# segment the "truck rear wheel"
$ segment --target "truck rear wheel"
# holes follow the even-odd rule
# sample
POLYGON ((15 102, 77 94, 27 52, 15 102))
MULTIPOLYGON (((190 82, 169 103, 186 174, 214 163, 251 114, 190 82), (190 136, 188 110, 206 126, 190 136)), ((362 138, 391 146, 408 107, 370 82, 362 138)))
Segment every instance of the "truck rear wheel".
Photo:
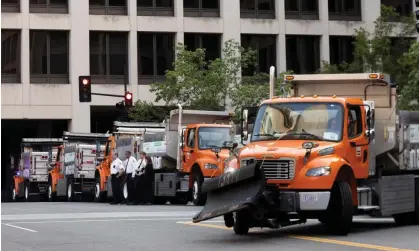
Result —
POLYGON ((250 216, 247 210, 243 210, 241 211, 237 211, 236 213, 236 217, 233 228, 235 234, 240 235, 245 235, 249 232, 250 226, 249 227, 249 222, 251 215, 250 216))
POLYGON ((325 224, 328 228, 333 234, 342 235, 346 235, 350 232, 353 220, 353 212, 352 193, 350 185, 346 182, 341 182, 339 181, 334 184, 331 192, 331 196, 328 208, 325 215, 319 218, 320 221, 325 224))
POLYGON ((73 183, 72 181, 68 181, 67 186, 67 194, 66 192, 67 197, 67 201, 70 202, 74 201, 74 196, 75 196, 73 183))
POLYGON ((12 201, 14 202, 18 201, 18 199, 15 187, 13 187, 12 190, 12 201))
POLYGON ((26 202, 29 202, 31 198, 30 196, 30 192, 29 185, 26 181, 25 183, 24 188, 24 198, 26 202))
POLYGON ((192 194, 192 200, 195 206, 201 206, 205 205, 206 201, 206 195, 201 192, 201 190, 203 182, 203 176, 198 173, 194 173, 193 175, 192 194))

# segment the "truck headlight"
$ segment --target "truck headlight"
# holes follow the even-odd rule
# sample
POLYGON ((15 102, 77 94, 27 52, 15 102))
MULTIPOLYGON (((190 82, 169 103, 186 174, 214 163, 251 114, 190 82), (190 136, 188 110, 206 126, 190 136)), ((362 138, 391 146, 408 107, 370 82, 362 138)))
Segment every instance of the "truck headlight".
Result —
POLYGON ((255 160, 255 158, 242 158, 244 159, 240 159, 240 167, 242 167, 252 164, 255 160))
POLYGON ((233 168, 229 166, 225 166, 227 167, 224 169, 224 175, 226 173, 230 173, 235 171, 236 169, 233 168))
POLYGON ((205 169, 217 169, 218 167, 216 164, 206 163, 204 166, 205 169))
POLYGON ((306 176, 314 177, 325 176, 329 175, 331 172, 331 168, 327 166, 321 166, 323 167, 318 167, 309 169, 306 173, 306 176))

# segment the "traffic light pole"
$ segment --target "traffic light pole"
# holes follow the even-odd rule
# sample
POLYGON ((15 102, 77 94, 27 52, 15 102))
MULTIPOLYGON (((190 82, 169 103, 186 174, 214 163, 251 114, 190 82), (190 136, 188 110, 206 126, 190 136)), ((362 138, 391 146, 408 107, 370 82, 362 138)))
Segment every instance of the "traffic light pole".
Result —
POLYGON ((91 93, 91 95, 103 96, 116 97, 120 97, 124 98, 126 96, 124 95, 119 95, 111 94, 97 93, 91 93))
POLYGON ((91 95, 101 96, 116 97, 120 97, 125 98, 125 94, 127 93, 128 89, 127 90, 128 80, 128 73, 127 68, 125 63, 124 65, 124 95, 107 94, 103 93, 91 93, 91 95))

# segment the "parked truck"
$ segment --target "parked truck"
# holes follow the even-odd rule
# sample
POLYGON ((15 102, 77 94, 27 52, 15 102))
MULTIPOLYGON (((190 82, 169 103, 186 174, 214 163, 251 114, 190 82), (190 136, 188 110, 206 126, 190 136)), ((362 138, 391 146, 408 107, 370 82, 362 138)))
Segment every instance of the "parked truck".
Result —
POLYGON ((72 201, 84 195, 95 195, 95 175, 96 167, 101 159, 103 158, 105 148, 105 144, 111 134, 87 133, 79 133, 63 132, 63 143, 58 149, 55 163, 50 163, 50 169, 48 179, 48 199, 53 202, 58 197, 63 197, 65 196, 68 201, 72 201))
MULTIPOLYGON (((99 160, 95 173, 95 195, 94 200, 97 202, 104 202, 113 196, 112 192, 110 170, 110 166, 112 162, 112 156, 116 150, 117 151, 121 159, 125 159, 123 148, 125 143, 129 142, 130 148, 125 148, 126 150, 130 150, 133 154, 134 157, 138 159, 138 153, 139 149, 137 144, 141 142, 141 139, 148 139, 153 133, 164 131, 164 126, 160 123, 138 122, 126 122, 114 121, 114 129, 112 135, 109 136, 105 144, 105 149, 103 158, 99 160)), ((124 195, 126 198, 128 194, 126 187, 124 183, 124 195)))
MULTIPOLYGON (((233 227, 236 234, 245 234, 253 227, 277 228, 306 222, 307 219, 319 219, 332 233, 346 235, 350 232, 354 215, 363 214, 386 217, 393 217, 397 224, 419 224, 419 111, 402 111, 397 108, 396 89, 390 85, 388 76, 380 73, 288 75, 284 79, 292 88, 291 92, 283 97, 271 97, 260 104, 253 130, 248 132, 248 111, 243 109, 242 118, 243 138, 250 137, 250 141, 227 166, 225 174, 205 182, 202 189, 207 193, 208 199, 204 208, 192 219, 196 223, 223 215, 226 227, 233 227)), ((269 80, 273 90, 274 77, 272 73, 269 80)))
POLYGON ((13 177, 12 200, 15 201, 22 199, 29 201, 36 197, 39 199, 47 194, 48 180, 48 162, 55 163, 55 155, 58 149, 58 146, 62 144, 62 139, 58 138, 23 138, 21 144, 21 153, 19 158, 13 158, 13 165, 18 166, 16 174, 13 177), (49 152, 54 153, 54 157, 48 160, 49 152))

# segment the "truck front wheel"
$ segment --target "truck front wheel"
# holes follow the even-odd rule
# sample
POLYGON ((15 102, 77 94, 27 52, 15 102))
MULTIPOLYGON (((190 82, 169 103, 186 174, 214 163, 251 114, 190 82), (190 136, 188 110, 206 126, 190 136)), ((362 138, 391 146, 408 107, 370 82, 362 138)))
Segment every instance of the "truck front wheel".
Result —
POLYGON ((193 174, 192 194, 192 198, 194 205, 200 206, 205 205, 206 201, 206 195, 201 192, 201 189, 203 181, 204 178, 200 174, 196 173, 193 174))
POLYGON ((243 210, 241 211, 237 211, 236 213, 236 217, 233 228, 235 234, 240 235, 246 235, 249 231, 250 228, 249 223, 251 215, 249 214, 247 210, 243 210))
POLYGON ((353 220, 353 212, 352 193, 350 185, 346 182, 341 182, 339 181, 334 184, 331 192, 331 196, 328 208, 325 213, 318 219, 323 223, 324 223, 333 234, 342 235, 346 235, 350 232, 353 220))
POLYGON ((95 202, 104 202, 105 200, 106 194, 105 196, 105 191, 101 191, 100 186, 100 177, 98 177, 95 179, 94 196, 95 196, 94 199, 95 202))

